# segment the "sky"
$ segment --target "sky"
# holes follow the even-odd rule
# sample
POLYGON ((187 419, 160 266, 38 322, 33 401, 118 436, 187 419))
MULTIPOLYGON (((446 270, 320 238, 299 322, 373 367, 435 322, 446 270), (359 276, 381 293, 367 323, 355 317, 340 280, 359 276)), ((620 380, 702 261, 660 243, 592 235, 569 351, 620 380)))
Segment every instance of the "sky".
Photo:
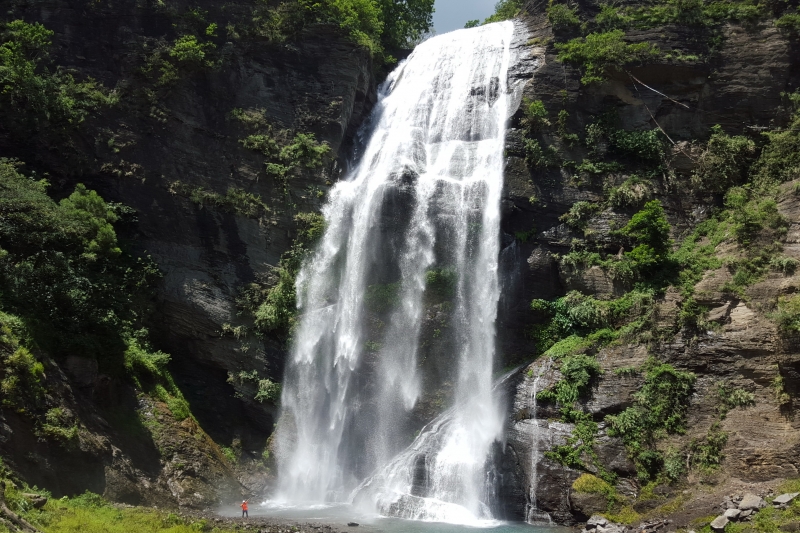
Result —
POLYGON ((435 0, 435 12, 433 17, 434 25, 437 34, 445 33, 457 29, 463 28, 465 24, 468 20, 477 19, 482 20, 494 13, 494 7, 498 0, 435 0))

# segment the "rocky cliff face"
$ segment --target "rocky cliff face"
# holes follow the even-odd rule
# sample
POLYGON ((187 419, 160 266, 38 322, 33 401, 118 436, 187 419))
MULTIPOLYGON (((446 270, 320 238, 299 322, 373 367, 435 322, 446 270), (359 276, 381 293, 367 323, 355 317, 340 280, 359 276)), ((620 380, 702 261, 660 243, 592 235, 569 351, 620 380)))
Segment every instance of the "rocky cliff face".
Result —
MULTIPOLYGON (((795 343, 777 328, 773 315, 779 297, 794 293, 799 278, 791 272, 769 270, 737 293, 730 288, 736 261, 748 252, 730 240, 716 251, 723 263, 705 272, 692 291, 698 305, 707 310, 701 327, 687 327, 680 318, 687 295, 673 288, 657 294, 649 316, 648 336, 616 341, 593 352, 591 347, 576 352, 595 354, 600 371, 576 406, 598 425, 591 442, 575 433, 576 422, 562 419, 561 404, 535 399, 537 394, 563 380, 560 355, 545 354, 523 368, 510 411, 505 456, 514 458, 513 478, 524 480, 516 509, 535 519, 545 512, 557 522, 571 524, 597 512, 613 512, 608 493, 631 504, 636 520, 673 515, 679 528, 714 512, 723 496, 748 483, 766 492, 780 479, 797 475, 798 427, 793 415, 798 359, 795 343), (633 405, 644 383, 647 360, 657 360, 694 373, 698 379, 687 401, 686 432, 661 436, 657 447, 663 454, 678 453, 687 477, 672 484, 663 476, 650 481, 637 475, 637 468, 621 438, 610 436, 607 415, 618 415, 633 405), (700 449, 697 443, 709 443, 712 435, 724 435, 718 454, 722 464, 705 470, 692 467, 700 449), (722 386, 752 394, 746 406, 721 413, 722 386), (584 490, 576 480, 587 472, 617 485, 603 490, 584 490), (551 452, 561 444, 578 452, 571 464, 556 460, 551 452), (775 388, 785 390, 786 396, 777 397, 775 388)), ((627 32, 628 43, 651 43, 663 50, 679 48, 704 60, 657 59, 613 69, 605 82, 582 85, 580 68, 557 61, 553 42, 565 42, 570 35, 554 33, 543 2, 527 2, 525 17, 536 66, 525 97, 543 102, 553 126, 531 134, 522 108, 508 134, 505 209, 507 279, 500 334, 506 362, 520 362, 537 353, 531 326, 542 322, 542 315, 529 307, 533 299, 553 300, 572 291, 610 302, 634 288, 604 266, 565 264, 564 256, 577 249, 623 256, 618 232, 647 199, 659 199, 666 213, 676 247, 722 204, 722 195, 694 190, 690 178, 701 162, 711 127, 719 123, 727 133, 747 136, 759 143, 759 131, 786 123, 782 93, 794 91, 799 85, 797 40, 768 22, 756 24, 726 23, 719 27, 721 47, 710 56, 693 28, 681 24, 627 32), (570 132, 583 136, 589 125, 611 110, 625 131, 661 130, 669 147, 664 166, 641 182, 646 192, 628 205, 609 203, 609 192, 642 171, 629 167, 594 173, 568 165, 532 165, 524 143, 533 136, 544 146, 554 146, 564 160, 587 161, 593 148, 564 136, 570 132), (570 223, 568 212, 577 201, 596 206, 582 226, 570 223), (564 110, 560 133, 556 133, 557 110, 564 110)), ((784 257, 796 259, 797 199, 792 181, 776 192, 778 212, 791 224, 779 243, 784 257)), ((590 17, 599 11, 598 5, 580 2, 578 13, 590 17)))
MULTIPOLYGON (((691 291, 694 304, 707 310, 692 324, 686 324, 687 292, 672 286, 656 293, 646 315, 647 332, 585 349, 599 363, 589 391, 574 406, 598 426, 587 445, 575 439, 576 421, 564 419, 560 404, 535 399, 564 380, 559 356, 541 352, 532 329, 546 320, 529 306, 534 299, 554 300, 573 290, 606 303, 629 294, 634 284, 599 264, 566 263, 562 257, 575 250, 598 251, 609 257, 626 251, 617 233, 650 198, 661 201, 676 247, 723 204, 722 191, 699 190, 691 186, 713 124, 758 142, 760 130, 786 125, 784 92, 795 91, 800 83, 798 40, 769 22, 717 24, 712 36, 684 23, 627 31, 627 43, 650 43, 672 54, 610 70, 606 81, 583 85, 581 68, 557 61, 554 44, 578 35, 577 28, 554 31, 543 1, 528 1, 517 28, 515 80, 529 80, 508 134, 502 262, 504 273, 499 329, 502 365, 524 365, 510 392, 506 443, 495 456, 503 473, 503 513, 512 518, 552 519, 568 524, 609 508, 608 491, 643 518, 679 512, 679 526, 703 515, 742 483, 769 490, 773 481, 798 474, 798 428, 793 416, 800 366, 795 338, 779 330, 772 316, 779 297, 795 293, 800 282, 791 268, 765 270, 749 284, 731 284, 748 247, 729 238, 716 244, 721 262, 705 269, 691 291), (647 378, 645 368, 653 359, 696 374, 685 415, 685 432, 660 436, 656 447, 664 456, 677 449, 687 469, 677 482, 643 480, 622 439, 610 435, 606 415, 618 415, 633 405, 647 378), (661 164, 594 167, 579 164, 610 151, 607 137, 589 147, 586 128, 612 110, 620 131, 662 130, 669 138, 661 164), (698 469, 692 459, 714 447, 710 438, 721 435, 718 468, 698 469), (603 493, 575 489, 577 480, 588 473, 614 482, 603 493), (547 125, 534 132, 524 108, 538 99, 547 110, 547 125), (556 151, 558 163, 531 164, 531 139, 556 151), (751 395, 721 415, 720 386, 751 395), (578 225, 562 218, 579 201, 595 207, 578 225), (553 457, 558 445, 579 450, 571 464, 553 457), (613 203, 609 194, 624 189, 632 201, 613 203), (711 496, 699 496, 698 483, 710 487, 711 496), (690 498, 699 503, 681 510, 690 498)), ((131 246, 152 256, 163 272, 152 329, 157 347, 172 354, 171 371, 197 418, 177 421, 165 404, 142 395, 80 354, 64 354, 47 368, 47 382, 86 430, 71 448, 37 440, 36 431, 20 414, 3 412, 0 449, 22 476, 59 494, 91 490, 128 503, 170 502, 206 507, 225 494, 263 491, 269 478, 259 466, 275 419, 275 403, 254 400, 258 380, 280 381, 286 352, 285 335, 254 329, 252 317, 236 303, 244 288, 274 286, 274 269, 297 235, 299 214, 318 212, 328 189, 343 170, 375 98, 372 58, 327 25, 310 28, 284 45, 246 30, 253 22, 254 3, 248 1, 175 3, 122 1, 112 5, 78 0, 12 1, 7 17, 41 22, 55 31, 55 63, 116 89, 121 101, 109 112, 89 120, 67 152, 0 137, 0 155, 19 158, 48 175, 58 194, 68 194, 75 182, 84 182, 110 200, 134 207, 136 221, 125 230, 131 246), (175 28, 199 15, 203 25, 218 24, 213 62, 178 72, 176 80, 161 84, 157 51, 176 39, 175 28), (288 179, 267 170, 271 155, 245 139, 268 131, 286 145, 297 133, 312 133, 331 147, 321 166, 294 170, 288 179), (229 447, 256 475, 236 473, 218 445, 229 447), (137 412, 135 421, 110 419, 109 412, 137 412)), ((777 210, 789 223, 786 233, 752 241, 752 246, 771 246, 777 238, 785 265, 800 259, 797 186, 789 181, 776 192, 777 210)), ((419 408, 420 424, 437 414, 447 391, 428 391, 419 408)), ((423 335, 435 340, 436 309, 429 314, 423 335)), ((578 13, 591 19, 601 6, 580 1, 578 13)), ((438 344, 426 344, 430 361, 438 344)))
POLYGON ((20 158, 32 168, 47 173, 54 188, 68 193, 77 181, 84 183, 110 201, 123 203, 137 211, 124 236, 133 248, 152 257, 163 273, 151 330, 156 346, 172 355, 170 371, 191 405, 195 417, 178 424, 163 405, 141 397, 138 402, 129 388, 78 353, 51 364, 63 384, 64 400, 87 425, 95 442, 81 442, 79 453, 31 443, 33 429, 9 420, 3 448, 6 457, 26 456, 22 449, 37 449, 35 462, 11 461, 30 481, 50 488, 57 494, 93 490, 114 499, 135 503, 168 502, 204 506, 227 494, 263 490, 268 478, 261 457, 275 420, 275 400, 255 401, 258 380, 281 381, 287 341, 282 333, 255 335, 252 316, 236 305, 246 286, 270 287, 274 269, 295 240, 298 213, 318 212, 327 191, 346 164, 358 131, 376 97, 371 54, 346 39, 336 27, 317 25, 284 44, 251 32, 258 9, 254 2, 119 2, 109 5, 93 2, 57 0, 44 2, 14 1, 3 18, 39 22, 54 31, 54 63, 81 78, 91 76, 120 96, 115 107, 86 121, 68 153, 43 145, 20 144, 13 136, 0 139, 3 156, 20 158), (319 166, 294 168, 279 178, 265 171, 266 151, 241 142, 249 136, 267 134, 285 145, 299 134, 310 134, 330 148, 319 166), (178 69, 175 79, 165 80, 163 59, 185 24, 216 27, 213 58, 202 64, 178 69), (161 427, 154 443, 146 432, 129 439, 117 433, 116 421, 103 419, 92 406, 97 403, 115 410, 130 410, 161 427), (231 448, 241 464, 254 463, 237 480, 218 446, 231 448), (75 466, 93 464, 79 476, 72 476, 67 457, 83 457, 75 466))

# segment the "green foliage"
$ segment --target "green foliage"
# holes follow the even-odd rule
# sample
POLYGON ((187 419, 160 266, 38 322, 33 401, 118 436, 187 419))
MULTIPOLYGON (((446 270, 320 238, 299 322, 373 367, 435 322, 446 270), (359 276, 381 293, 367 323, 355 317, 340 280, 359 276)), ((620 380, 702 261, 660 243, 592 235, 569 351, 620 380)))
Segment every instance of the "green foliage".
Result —
POLYGON ((149 259, 135 258, 120 251, 113 226, 124 210, 105 202, 94 192, 79 185, 70 196, 57 203, 46 195, 46 182, 26 177, 19 172, 19 164, 0 158, 0 250, 0 284, 3 288, 3 304, 10 311, 22 317, 42 348, 54 355, 65 352, 80 353, 86 357, 108 358, 114 354, 121 355, 125 348, 120 332, 140 321, 150 310, 150 289, 161 274, 149 259))
POLYGON ((313 133, 306 134, 302 133, 297 133, 291 143, 281 149, 279 156, 281 160, 290 166, 298 166, 311 169, 316 168, 322 165, 324 156, 329 153, 331 147, 326 143, 317 143, 313 133))
POLYGON ((800 295, 796 294, 779 297, 777 305, 777 311, 773 314, 772 318, 776 321, 781 332, 786 333, 795 334, 800 333, 800 295))
POLYGON ((530 132, 534 132, 539 131, 551 125, 550 121, 548 119, 548 114, 543 102, 540 100, 531 100, 526 97, 523 101, 522 106, 524 116, 521 122, 530 132))
POLYGON ((607 503, 607 510, 611 510, 622 498, 614 487, 606 481, 592 474, 584 473, 573 482, 572 488, 576 493, 591 494, 599 494, 605 496, 607 503))
POLYGON ((660 130, 654 128, 653 130, 643 131, 610 130, 608 133, 610 148, 615 152, 621 155, 630 157, 643 162, 658 162, 663 158, 664 152, 664 144, 662 139, 660 130))
POLYGON ((296 291, 295 282, 303 261, 324 233, 325 225, 324 217, 317 213, 300 213, 294 217, 297 228, 297 236, 290 250, 284 253, 269 279, 259 283, 252 283, 243 288, 237 300, 239 307, 252 316, 259 333, 274 332, 288 335, 295 323, 297 310, 296 305, 296 291))
POLYGON ((730 136, 725 134, 721 126, 717 125, 712 128, 712 133, 705 150, 699 159, 697 167, 692 176, 692 183, 694 187, 704 191, 720 193, 735 185, 739 185, 747 181, 749 168, 754 160, 756 150, 754 141, 742 136, 730 136))
POLYGON ((523 0, 499 0, 495 5, 495 10, 494 14, 484 20, 483 24, 487 24, 511 19, 517 16, 523 5, 523 0))
POLYGON ((526 138, 525 143, 526 162, 533 168, 544 168, 557 166, 559 163, 559 159, 557 151, 553 146, 542 147, 538 140, 526 138))
POLYGON ((555 32, 562 31, 566 31, 578 27, 580 24, 580 20, 575 9, 563 4, 554 4, 551 2, 546 11, 549 20, 555 32))
POLYGON ((733 388, 724 383, 720 383, 717 387, 719 405, 717 409, 721 419, 726 417, 727 413, 732 409, 752 406, 756 404, 754 394, 743 389, 733 388))
POLYGON ((213 50, 217 47, 213 43, 207 42, 200 42, 196 36, 192 35, 185 35, 176 39, 169 52, 169 56, 173 58, 180 64, 187 64, 195 66, 211 66, 206 59, 209 50, 213 50))
POLYGON ((780 368, 778 368, 778 375, 771 381, 770 386, 773 391, 776 402, 781 406, 790 405, 792 400, 785 387, 786 385, 784 378, 780 373, 780 368))
POLYGON ((44 366, 24 345, 25 328, 20 319, 0 311, 0 367, 0 391, 2 395, 0 403, 3 407, 14 407, 24 410, 25 406, 41 404, 45 391, 42 382, 44 375, 44 366))
POLYGON ((663 458, 655 447, 656 441, 668 434, 683 433, 685 429, 685 420, 688 403, 696 378, 693 373, 680 371, 668 364, 650 360, 646 367, 645 383, 634 396, 634 405, 617 415, 610 415, 606 417, 609 435, 621 437, 630 456, 636 465, 639 477, 645 481, 651 478, 662 468, 663 458))
POLYGON ((465 24, 464 28, 467 29, 477 27, 481 25, 481 21, 478 19, 471 19, 473 20, 468 20, 465 24))
POLYGON ((189 198, 192 202, 201 206, 212 206, 228 212, 252 218, 258 218, 271 211, 260 195, 247 192, 240 188, 230 187, 224 195, 208 190, 201 186, 193 187, 178 180, 170 184, 170 192, 189 198))
POLYGON ((45 138, 62 137, 83 121, 94 110, 115 103, 115 96, 109 93, 99 84, 90 78, 83 81, 76 81, 74 77, 65 71, 52 71, 49 67, 49 52, 53 32, 38 23, 29 24, 21 20, 15 20, 4 25, 0 37, 0 128, 27 139, 36 136, 45 138))
POLYGON ((623 39, 625 33, 620 30, 614 30, 604 33, 592 33, 584 37, 573 39, 566 43, 556 43, 557 57, 559 61, 584 67, 585 72, 580 82, 585 85, 605 80, 612 70, 629 64, 638 63, 657 58, 660 54, 658 47, 649 43, 626 44, 623 39))
MULTIPOLYGON (((243 386, 250 384, 250 386, 255 386, 255 393, 252 398, 260 403, 270 403, 275 404, 279 401, 282 390, 281 384, 268 378, 262 378, 259 374, 257 370, 252 370, 251 372, 241 371, 236 374, 229 372, 228 378, 227 382, 243 386)), ((240 397, 238 392, 236 397, 240 397)))
POLYGON ((626 17, 635 28, 643 29, 670 24, 676 24, 700 27, 708 27, 728 21, 748 23, 752 23, 767 13, 764 5, 755 5, 749 2, 737 2, 694 0, 669 0, 660 3, 639 7, 630 8, 625 11, 626 17))
POLYGON ((718 422, 715 422, 704 439, 693 439, 689 445, 690 459, 691 464, 705 471, 712 471, 718 468, 724 457, 722 451, 727 443, 728 438, 728 434, 720 429, 718 422))
POLYGON ((795 179, 800 175, 800 92, 783 94, 791 113, 788 127, 766 132, 763 134, 767 142, 762 150, 758 160, 755 164, 754 169, 757 183, 779 183, 795 179))
POLYGON ((729 189, 725 197, 725 206, 728 210, 723 214, 731 224, 738 243, 747 246, 755 238, 765 230, 772 230, 776 236, 783 236, 788 228, 788 220, 778 212, 777 203, 771 194, 763 194, 748 187, 734 187, 729 189))
POLYGON ((595 213, 600 210, 600 206, 596 202, 578 201, 573 203, 569 211, 560 217, 560 220, 573 229, 585 229, 589 221, 595 213))
POLYGON ((669 236, 670 228, 660 201, 654 200, 646 203, 644 207, 632 217, 630 221, 620 230, 620 234, 633 239, 637 243, 637 248, 646 247, 656 255, 659 262, 664 260, 671 247, 672 242, 669 236))
POLYGON ((45 423, 42 424, 39 432, 41 436, 47 439, 67 443, 77 438, 78 434, 78 427, 70 414, 60 407, 56 407, 48 410, 45 415, 45 423))
POLYGON ((546 353, 555 357, 569 353, 584 353, 591 349, 604 346, 620 338, 633 334, 644 326, 652 313, 655 293, 651 290, 633 290, 616 300, 600 300, 572 291, 565 296, 554 301, 534 300, 530 306, 545 322, 532 327, 531 333, 538 353, 546 353))
POLYGON ((569 355, 562 359, 559 367, 562 377, 552 388, 541 392, 537 394, 537 399, 543 401, 556 401, 562 408, 562 414, 571 412, 573 404, 588 393, 591 381, 602 373, 599 364, 594 357, 583 355, 569 355))
POLYGON ((260 379, 258 382, 258 389, 254 399, 260 403, 270 402, 271 403, 276 403, 280 398, 282 389, 281 384, 272 381, 268 379, 260 379))
POLYGON ((786 14, 775 21, 775 25, 782 30, 787 31, 795 35, 800 34, 800 14, 794 13, 786 14))
POLYGON ((514 238, 523 243, 525 243, 535 238, 537 231, 535 227, 526 231, 514 232, 514 238))
POLYGON ((137 387, 160 401, 165 402, 176 420, 181 421, 192 416, 189 406, 182 393, 175 383, 167 368, 170 359, 169 355, 153 348, 147 340, 147 331, 143 329, 136 331, 130 332, 126 339, 127 348, 124 353, 124 365, 127 373, 137 387))
POLYGON ((608 201, 611 206, 618 209, 622 209, 640 206, 645 200, 652 196, 652 191, 650 185, 636 175, 633 175, 620 185, 612 188, 608 192, 608 201))
POLYGON ((300 169, 314 169, 323 165, 325 158, 330 152, 330 146, 324 142, 320 143, 316 141, 315 135, 311 133, 297 133, 289 140, 279 141, 279 137, 287 138, 289 133, 285 131, 275 135, 271 126, 263 119, 263 114, 251 111, 247 112, 235 108, 231 113, 231 117, 241 122, 249 128, 266 129, 267 133, 260 133, 252 134, 239 141, 247 149, 259 152, 267 158, 265 165, 266 173, 284 183, 285 191, 288 195, 287 180, 297 174, 300 169))
POLYGON ((589 458, 597 459, 593 447, 596 441, 598 426, 587 415, 583 415, 577 422, 572 433, 563 445, 556 445, 550 450, 543 453, 546 457, 568 467, 578 469, 586 469, 587 465, 584 464, 584 458, 591 457, 589 458))
MULTIPOLYGON (((11 510, 42 531, 50 533, 128 533, 134 531, 138 533, 195 533, 213 530, 205 519, 197 520, 193 518, 144 507, 118 506, 91 492, 72 497, 53 498, 50 494, 35 487, 19 486, 6 482, 5 496, 11 510), (41 494, 49 498, 49 502, 41 509, 37 509, 32 506, 25 493, 41 494)), ((234 533, 232 528, 214 527, 213 532, 218 533, 234 533)))
POLYGON ((425 276, 426 284, 426 291, 430 293, 435 298, 441 300, 450 300, 455 296, 458 283, 458 274, 456 270, 452 268, 441 268, 427 271, 425 276))

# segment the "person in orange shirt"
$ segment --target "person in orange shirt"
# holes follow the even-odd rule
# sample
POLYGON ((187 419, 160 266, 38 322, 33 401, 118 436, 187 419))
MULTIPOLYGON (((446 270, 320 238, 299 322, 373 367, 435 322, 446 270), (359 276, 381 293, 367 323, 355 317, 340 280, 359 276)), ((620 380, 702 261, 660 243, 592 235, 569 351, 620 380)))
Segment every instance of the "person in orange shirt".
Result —
POLYGON ((248 510, 248 501, 250 500, 245 500, 241 503, 242 513, 242 517, 248 517, 249 519, 248 510))

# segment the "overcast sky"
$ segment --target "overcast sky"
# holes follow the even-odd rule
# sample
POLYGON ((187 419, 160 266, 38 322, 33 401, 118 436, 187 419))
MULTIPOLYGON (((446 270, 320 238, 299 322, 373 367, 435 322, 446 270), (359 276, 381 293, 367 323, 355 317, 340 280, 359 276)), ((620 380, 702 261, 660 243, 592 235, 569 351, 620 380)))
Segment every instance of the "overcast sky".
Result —
POLYGON ((457 29, 463 28, 465 24, 468 20, 477 19, 482 20, 493 14, 495 5, 498 0, 435 0, 435 12, 433 17, 434 25, 437 34, 445 33, 457 29))

